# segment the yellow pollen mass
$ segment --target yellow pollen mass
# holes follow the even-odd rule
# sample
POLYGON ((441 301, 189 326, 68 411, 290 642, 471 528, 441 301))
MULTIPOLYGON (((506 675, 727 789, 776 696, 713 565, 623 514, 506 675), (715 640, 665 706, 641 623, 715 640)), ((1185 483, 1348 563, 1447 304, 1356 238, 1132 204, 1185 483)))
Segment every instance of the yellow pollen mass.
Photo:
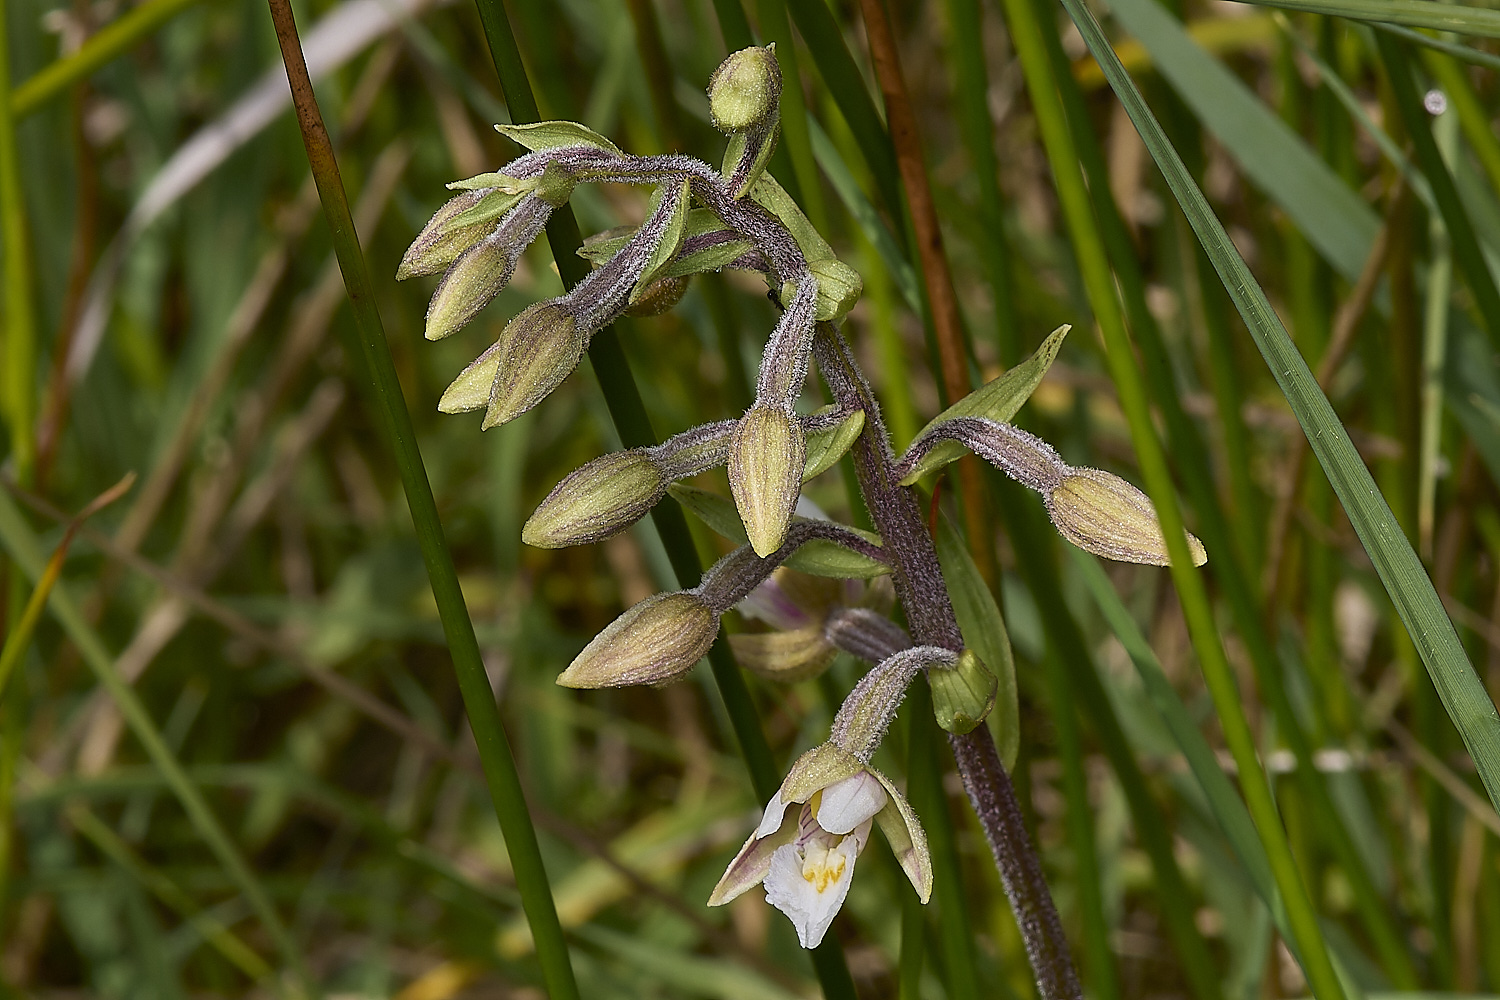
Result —
POLYGON ((842 853, 835 854, 822 844, 810 843, 807 848, 802 867, 802 873, 805 880, 813 885, 819 894, 823 893, 829 886, 840 879, 846 867, 847 861, 842 853))

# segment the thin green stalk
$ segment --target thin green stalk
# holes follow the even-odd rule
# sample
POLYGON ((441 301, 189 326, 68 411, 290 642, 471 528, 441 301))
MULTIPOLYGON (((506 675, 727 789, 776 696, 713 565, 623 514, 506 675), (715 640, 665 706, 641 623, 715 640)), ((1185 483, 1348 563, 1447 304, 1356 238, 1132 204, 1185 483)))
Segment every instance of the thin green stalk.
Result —
POLYGON ((894 224, 892 230, 905 251, 910 246, 904 226, 904 202, 894 147, 861 73, 846 45, 842 29, 825 3, 794 0, 790 12, 813 58, 813 63, 843 116, 875 181, 882 202, 894 224))
POLYGON ((1448 712, 1460 732, 1493 803, 1500 803, 1500 716, 1473 669, 1429 579, 1320 387, 1285 331, 1265 295, 1129 77, 1092 14, 1074 0, 1063 0, 1209 255, 1341 501, 1448 712))
POLYGON ((1303 11, 1333 16, 1431 29, 1487 37, 1500 37, 1500 11, 1472 6, 1432 2, 1432 0, 1246 0, 1257 5, 1303 11))
POLYGON ((796 190, 792 192, 816 229, 826 230, 826 215, 820 182, 810 143, 808 124, 808 112, 802 87, 796 45, 792 32, 785 0, 755 0, 762 38, 777 45, 777 60, 782 66, 783 84, 780 104, 782 148, 789 160, 796 182, 796 190))
MULTIPOLYGON (((1469 79, 1466 71, 1452 58, 1432 49, 1424 49, 1420 54, 1424 65, 1442 89, 1451 107, 1456 111, 1465 138, 1494 190, 1500 193, 1500 141, 1490 127, 1488 113, 1469 79)), ((1491 69, 1500 69, 1498 64, 1491 69)))
POLYGON ((1481 250, 1468 213, 1461 202, 1455 184, 1436 143, 1405 52, 1400 43, 1386 33, 1376 32, 1375 39, 1390 82, 1392 94, 1417 154, 1417 161, 1426 176, 1446 227, 1452 252, 1473 298, 1482 324, 1496 347, 1500 349, 1500 295, 1481 250))
POLYGON ((983 49, 983 28, 978 0, 947 0, 954 82, 953 95, 958 108, 958 121, 979 195, 979 248, 992 295, 996 341, 1002 366, 1008 367, 1021 360, 1023 348, 1014 301, 1015 295, 1009 264, 1011 253, 1004 231, 1003 207, 997 179, 998 167, 993 144, 993 129, 988 101, 989 84, 983 49))
POLYGON ((189 894, 163 872, 152 866, 83 803, 77 803, 65 812, 72 826, 144 888, 193 926, 202 939, 254 982, 268 980, 274 970, 239 937, 208 913, 203 912, 189 894))
MULTIPOLYGON (((749 772, 754 792, 762 801, 769 800, 780 786, 780 773, 772 755, 747 686, 722 631, 708 654, 710 665, 749 772)), ((594 334, 588 356, 621 439, 627 447, 650 446, 656 440, 625 354, 612 327, 594 334)), ((499 0, 475 0, 513 123, 522 124, 539 120, 536 104, 506 13, 499 0)), ((701 577, 702 567, 680 506, 668 497, 654 507, 651 514, 681 587, 693 587, 701 577)), ((587 264, 575 254, 581 242, 576 219, 568 205, 555 210, 547 226, 547 237, 564 284, 570 287, 586 275, 587 264)), ((838 938, 829 935, 812 954, 813 965, 828 1000, 854 1000, 855 990, 838 938)))
MULTIPOLYGON (((1239 768, 1243 788, 1285 900, 1304 970, 1315 996, 1328 1000, 1340 1000, 1345 995, 1328 955, 1313 905, 1299 874, 1277 812, 1273 794, 1259 760, 1236 682, 1221 644, 1202 577, 1193 569, 1181 514, 1162 448, 1154 429, 1110 268, 1063 107, 1056 92, 1035 7, 1027 0, 1005 0, 1009 24, 1026 79, 1085 286, 1105 341, 1108 361, 1146 482, 1161 522, 1184 615, 1230 749, 1239 768)), ((1080 14, 1070 2, 1069 11, 1078 22, 1080 14)))
POLYGON ((578 997, 570 960, 521 784, 462 593, 388 345, 338 167, 308 76, 289 0, 268 0, 286 68, 308 157, 356 321, 354 334, 372 399, 377 404, 386 439, 393 452, 495 811, 503 832, 544 978, 555 1000, 578 997))
POLYGON ((921 1000, 920 985, 924 954, 924 907, 914 893, 906 893, 902 901, 901 940, 899 958, 898 989, 898 1000, 921 1000))
POLYGON ((200 0, 148 0, 89 37, 76 52, 53 62, 9 93, 9 113, 19 119, 36 111, 50 99, 63 93, 74 83, 88 76, 133 47, 179 13, 200 0))
MULTIPOLYGON (((216 857, 267 933, 295 981, 294 986, 308 983, 300 950, 279 917, 266 891, 164 739, 134 690, 122 680, 102 640, 86 621, 67 588, 61 582, 53 588, 48 602, 55 617, 117 709, 168 787, 174 793, 195 830, 216 857)), ((46 562, 40 544, 7 491, 0 490, 0 542, 23 572, 34 582, 42 580, 46 562)))
POLYGON ((34 411, 36 368, 36 333, 25 203, 21 184, 15 118, 11 110, 8 23, 8 2, 0 0, 0 237, 3 241, 4 267, 4 375, 0 379, 1 411, 9 427, 14 478, 23 485, 29 483, 35 458, 34 411))
MULTIPOLYGON (((1281 732, 1298 760, 1297 774, 1319 829, 1348 875, 1360 916, 1369 931, 1394 982, 1405 988, 1416 988, 1417 978, 1401 935, 1391 917, 1388 902, 1381 898, 1341 817, 1332 806, 1324 778, 1314 767, 1313 749, 1290 702, 1282 676, 1282 666, 1262 623, 1260 607, 1236 547, 1237 537, 1221 507, 1209 472, 1210 456, 1194 424, 1182 407, 1161 333, 1145 302, 1144 284, 1133 247, 1109 191, 1107 169, 1096 139, 1088 128, 1081 95, 1067 70, 1067 63, 1055 33, 1043 35, 1052 57, 1053 76, 1064 102, 1080 162, 1088 179, 1103 237, 1122 290, 1131 329, 1135 332, 1153 399, 1165 419, 1178 467, 1199 517, 1199 531, 1213 555, 1209 567, 1228 600, 1263 693, 1270 702, 1281 732)), ((1224 290, 1215 277, 1205 276, 1219 294, 1224 290)), ((1249 510, 1257 511, 1260 505, 1250 502, 1249 510)))
MULTIPOLYGON (((1419 551, 1430 562, 1433 556, 1437 468, 1443 412, 1443 381, 1452 272, 1452 260, 1446 228, 1440 218, 1430 218, 1429 239, 1432 249, 1427 281, 1423 336, 1422 395, 1419 438, 1417 516, 1419 551)), ((1456 152, 1457 124, 1456 115, 1446 114, 1434 129, 1450 158, 1456 152)))
POLYGON ((1063 790, 1066 803, 1066 825, 1075 865, 1073 876, 1083 920, 1084 950, 1091 988, 1090 995, 1101 1000, 1117 1000, 1121 996, 1119 976, 1110 946, 1110 928, 1105 916, 1101 878, 1094 834, 1094 812, 1089 798, 1087 777, 1084 770, 1081 737, 1074 707, 1075 695, 1059 651, 1054 647, 1045 655, 1042 672, 1047 686, 1054 731, 1063 768, 1063 790))

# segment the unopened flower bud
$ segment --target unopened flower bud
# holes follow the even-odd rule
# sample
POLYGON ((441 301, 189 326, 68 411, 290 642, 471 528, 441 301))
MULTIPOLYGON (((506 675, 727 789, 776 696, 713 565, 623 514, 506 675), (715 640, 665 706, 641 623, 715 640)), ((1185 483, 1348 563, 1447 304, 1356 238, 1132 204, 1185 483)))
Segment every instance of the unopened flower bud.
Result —
POLYGON ((453 225, 454 221, 480 204, 492 193, 482 190, 465 191, 444 204, 427 224, 405 253, 396 275, 397 280, 441 272, 492 232, 495 226, 493 220, 481 220, 465 225, 453 225))
POLYGON ((635 318, 643 318, 659 315, 668 311, 677 305, 683 297, 688 287, 689 277, 685 275, 662 278, 651 282, 625 311, 625 315, 635 318))
POLYGON ((757 406, 746 413, 736 429, 729 453, 729 475, 732 492, 750 543, 756 554, 763 557, 775 552, 784 541, 800 491, 806 451, 805 435, 796 416, 778 408, 757 406))
POLYGON ((862 277, 852 267, 834 258, 809 261, 808 267, 818 282, 818 292, 815 309, 815 318, 820 321, 836 321, 846 316, 859 299, 863 289, 862 277))
POLYGON ((838 650, 825 638, 820 623, 792 630, 761 633, 741 633, 728 636, 738 664, 760 676, 785 683, 794 683, 815 677, 830 665, 838 650))
POLYGON ((588 689, 669 682, 690 670, 710 649, 718 633, 719 615, 691 591, 654 595, 631 608, 592 640, 556 681, 561 686, 588 689))
POLYGON ((557 300, 533 304, 510 321, 497 344, 497 371, 482 429, 505 423, 538 404, 576 368, 588 343, 571 312, 557 300))
POLYGON ((711 117, 715 126, 725 133, 736 133, 766 126, 778 116, 782 78, 773 45, 763 47, 750 47, 733 53, 724 60, 712 75, 708 90, 711 117))
MULTIPOLYGON (((1153 505, 1147 496, 1124 479, 1102 470, 1072 467, 1062 478, 1062 482, 1046 496, 1046 506, 1055 526, 1064 537, 1086 551, 1113 560, 1154 565, 1168 565, 1170 561, 1164 536, 1153 505)), ((1187 540, 1193 564, 1202 565, 1208 560, 1202 542, 1188 532, 1187 540)))
POLYGON ((523 527, 522 538, 526 544, 542 548, 553 548, 590 543, 610 537, 633 524, 647 513, 665 493, 667 482, 660 470, 643 449, 631 449, 602 456, 575 470, 559 483, 539 506, 523 527))
POLYGON ((998 688, 998 679, 972 650, 965 649, 950 667, 934 666, 928 670, 928 681, 931 688, 935 716, 939 726, 948 732, 962 734, 972 731, 986 718, 995 705, 998 688))
POLYGON ((489 303, 508 280, 515 267, 518 252, 495 233, 480 241, 454 264, 435 291, 427 312, 425 335, 428 340, 442 339, 462 328, 489 303))

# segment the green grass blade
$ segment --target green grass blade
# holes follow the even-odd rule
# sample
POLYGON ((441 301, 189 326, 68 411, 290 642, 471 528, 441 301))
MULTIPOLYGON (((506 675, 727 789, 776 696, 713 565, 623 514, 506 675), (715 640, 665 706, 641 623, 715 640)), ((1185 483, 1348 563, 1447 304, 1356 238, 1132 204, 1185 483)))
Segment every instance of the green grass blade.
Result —
POLYGON ((141 4, 89 37, 77 51, 52 63, 10 92, 10 113, 19 118, 31 114, 52 98, 62 93, 72 84, 88 76, 135 45, 182 11, 200 0, 150 0, 141 4))
POLYGON ((504 836, 543 973, 554 999, 568 1000, 579 995, 531 818, 460 585, 375 300, 373 286, 353 222, 337 163, 307 75, 289 4, 282 0, 270 0, 307 153, 355 318, 351 355, 360 360, 368 391, 379 412, 382 428, 396 463, 472 731, 480 754, 488 788, 504 836))
MULTIPOLYGON (((1357 908, 1394 983, 1413 987, 1417 981, 1402 936, 1351 837, 1343 817, 1332 806, 1325 778, 1315 768, 1312 744, 1288 697, 1282 664, 1262 623, 1263 612, 1241 555, 1236 551, 1234 531, 1222 508, 1210 471, 1213 463, 1194 422, 1183 409, 1166 343, 1146 301, 1145 285, 1133 243, 1110 193, 1107 167, 1097 139, 1087 125, 1089 119, 1081 94, 1073 82, 1056 34, 1046 36, 1060 95, 1063 99, 1103 235, 1123 295, 1130 326, 1135 333, 1152 398, 1164 417, 1177 467, 1199 516, 1198 529, 1214 556, 1207 570, 1226 596, 1264 696, 1275 713, 1279 730, 1297 758, 1297 776, 1314 830, 1332 849, 1349 880, 1357 908)), ((1204 273, 1198 282, 1206 294, 1224 295, 1216 275, 1204 273)), ((1253 512, 1259 505, 1245 501, 1240 509, 1253 512)), ((1221 335, 1228 337, 1227 317, 1221 335)), ((1199 265, 1207 272, 1206 256, 1199 265)), ((1227 296, 1221 306, 1227 311, 1227 296)))
POLYGON ((1474 671, 1428 577, 1318 384, 1264 294, 1117 57, 1091 13, 1075 0, 1063 0, 1133 122, 1215 267, 1296 416, 1360 538, 1476 764, 1492 802, 1500 803, 1500 716, 1474 671))
POLYGON ((1331 16, 1431 29, 1484 37, 1500 37, 1500 10, 1422 0, 1244 0, 1257 5, 1303 11, 1331 16))
POLYGON ((1154 0, 1116 0, 1110 6, 1116 18, 1152 55, 1154 64, 1184 102, 1225 147, 1248 178, 1295 219, 1310 242, 1349 281, 1357 280, 1380 225, 1375 213, 1322 159, 1238 78, 1191 39, 1181 25, 1154 0))
POLYGON ((902 189, 893 145, 863 77, 847 47, 842 31, 826 4, 796 0, 790 4, 790 12, 813 58, 814 64, 849 127, 873 177, 881 199, 891 219, 897 221, 897 237, 904 240, 905 232, 900 222, 904 217, 902 189))
MULTIPOLYGON (((1203 578, 1193 569, 1174 485, 1154 428, 1107 257, 1065 112, 1057 93, 1036 8, 1026 0, 1008 0, 1005 4, 1012 35, 1023 69, 1083 280, 1105 341, 1110 372, 1117 389, 1148 490, 1155 505, 1171 558, 1172 576, 1200 665, 1242 779, 1242 786, 1283 895, 1305 973, 1315 995, 1328 1000, 1340 1000, 1345 994, 1328 954, 1314 908, 1291 851, 1268 780, 1257 755, 1257 747, 1212 614, 1203 578)), ((1069 6, 1076 23, 1080 14, 1069 6)))
MULTIPOLYGON (((88 624, 66 585, 60 582, 53 586, 49 599, 50 609, 161 775, 182 806, 191 823, 270 936, 289 972, 305 982, 306 976, 300 950, 277 913, 265 889, 163 738, 135 691, 122 680, 102 640, 88 624)), ((34 582, 41 581, 46 561, 41 545, 7 491, 0 490, 0 543, 26 575, 34 582)))
POLYGON ((1377 33, 1375 37, 1381 58, 1385 62, 1393 96, 1416 152, 1418 162, 1427 178, 1447 230, 1453 256, 1468 286, 1481 320, 1496 347, 1500 347, 1500 295, 1480 247, 1468 213, 1460 199, 1457 188, 1434 139, 1428 115, 1418 93, 1409 62, 1400 43, 1387 34, 1377 33))
POLYGON ((15 118, 8 97, 10 93, 9 33, 4 19, 8 14, 8 4, 0 1, 0 96, 0 144, 0 238, 3 242, 3 316, 5 373, 0 379, 0 413, 9 428, 14 479, 23 484, 29 483, 35 458, 34 420, 36 365, 36 323, 31 274, 32 249, 29 242, 25 200, 21 185, 15 118))

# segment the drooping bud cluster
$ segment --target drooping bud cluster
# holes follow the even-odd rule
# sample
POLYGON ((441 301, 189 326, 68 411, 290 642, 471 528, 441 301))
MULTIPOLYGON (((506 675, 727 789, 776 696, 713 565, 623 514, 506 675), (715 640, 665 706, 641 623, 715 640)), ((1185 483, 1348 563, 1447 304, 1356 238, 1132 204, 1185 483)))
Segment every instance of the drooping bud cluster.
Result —
MULTIPOLYGON (((773 46, 736 51, 714 73, 708 91, 711 120, 730 137, 721 170, 683 155, 633 157, 584 126, 563 121, 496 128, 531 151, 500 170, 449 185, 459 193, 440 209, 405 253, 397 278, 440 273, 425 319, 428 339, 446 338, 474 320, 513 277, 522 254, 580 182, 644 184, 652 189, 644 223, 591 236, 579 252, 594 269, 563 296, 529 305, 504 325, 497 340, 461 372, 440 399, 443 413, 485 410, 483 428, 500 425, 535 407, 576 368, 594 336, 621 315, 654 315, 678 304, 692 275, 732 267, 760 272, 780 313, 760 360, 753 404, 741 417, 695 427, 658 445, 604 455, 569 474, 544 499, 522 529, 526 543, 545 548, 598 542, 630 527, 670 493, 705 524, 737 545, 691 589, 655 595, 633 606, 595 637, 557 679, 575 689, 668 683, 683 676, 711 650, 723 615, 735 606, 773 628, 730 637, 740 663, 767 679, 793 683, 817 675, 841 650, 874 664, 839 707, 827 742, 800 757, 709 901, 718 906, 758 883, 791 919, 805 948, 818 945, 845 897, 857 858, 877 824, 924 902, 933 878, 922 828, 902 794, 869 764, 917 672, 928 677, 938 724, 954 735, 972 732, 995 707, 1000 680, 963 639, 970 636, 1014 690, 1008 639, 987 587, 954 584, 922 532, 891 520, 889 538, 833 523, 800 497, 803 482, 835 465, 864 434, 858 465, 868 491, 870 463, 878 463, 888 514, 900 506, 890 495, 971 450, 1041 495, 1055 526, 1070 542, 1109 558, 1164 564, 1168 555, 1151 500, 1117 475, 1069 466, 1046 442, 1008 423, 1054 359, 1068 328, 1055 330, 1030 359, 948 408, 926 427, 901 459, 894 459, 869 388, 836 328, 863 291, 860 274, 844 264, 766 167, 778 136, 782 79, 773 46), (896 585, 908 602, 922 573, 947 590, 949 631, 911 616, 918 643, 889 617, 896 585), (797 414, 816 334, 820 347, 841 344, 851 371, 831 376, 839 357, 818 355, 837 405, 807 416, 797 414), (733 501, 681 482, 726 465, 733 501), (986 601, 995 626, 972 629, 965 616, 982 618, 986 601)), ((1200 542, 1186 536, 1196 564, 1207 559, 1200 542)), ((938 551, 952 549, 939 531, 938 551)))

